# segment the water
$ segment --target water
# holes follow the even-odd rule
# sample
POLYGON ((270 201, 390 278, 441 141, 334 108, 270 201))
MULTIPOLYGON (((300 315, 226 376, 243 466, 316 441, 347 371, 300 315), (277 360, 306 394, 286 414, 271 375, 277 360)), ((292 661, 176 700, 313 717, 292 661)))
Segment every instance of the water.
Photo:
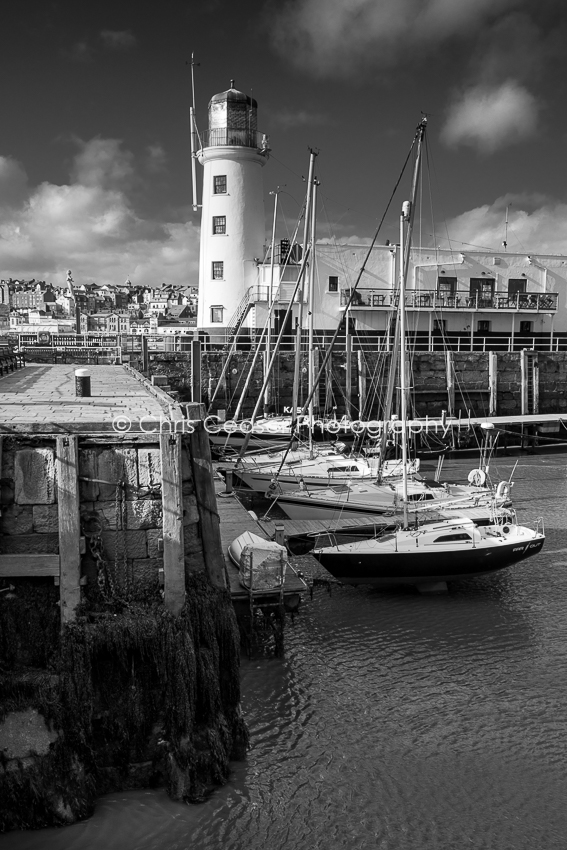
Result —
MULTIPOLYGON (((10 834, 0 837, 1 850, 177 850, 308 850, 340 848, 398 850, 489 848, 496 850, 564 849, 567 835, 567 688, 567 511, 567 461, 562 455, 522 458, 514 475, 514 499, 521 519, 528 523, 544 515, 547 539, 541 554, 493 577, 453 585, 445 596, 423 597, 410 590, 386 591, 347 587, 315 590, 313 601, 306 599, 294 626, 288 622, 285 659, 242 659, 242 694, 252 745, 246 762, 234 764, 231 782, 198 807, 174 803, 161 791, 123 793, 102 798, 89 822, 57 830, 10 834)), ((472 464, 460 461, 445 465, 444 478, 464 476, 472 464)), ((508 476, 515 461, 506 457, 492 471, 508 476)))

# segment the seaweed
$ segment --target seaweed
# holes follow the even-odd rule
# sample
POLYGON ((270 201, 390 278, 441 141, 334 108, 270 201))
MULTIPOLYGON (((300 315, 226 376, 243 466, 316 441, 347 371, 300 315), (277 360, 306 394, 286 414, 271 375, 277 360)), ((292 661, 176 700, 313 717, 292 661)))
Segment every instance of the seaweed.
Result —
POLYGON ((75 622, 64 625, 56 652, 51 649, 41 659, 51 667, 35 680, 16 683, 17 647, 12 652, 11 686, 1 692, 0 713, 35 706, 59 736, 46 755, 0 763, 0 797, 3 801, 0 829, 56 825, 89 816, 97 794, 143 785, 164 784, 172 798, 192 802, 203 800, 216 786, 228 780, 230 759, 243 757, 249 738, 240 710, 239 633, 229 593, 213 587, 204 574, 191 574, 187 579, 186 605, 178 618, 169 613, 162 604, 130 604, 121 608, 96 610, 97 605, 84 604, 75 622))

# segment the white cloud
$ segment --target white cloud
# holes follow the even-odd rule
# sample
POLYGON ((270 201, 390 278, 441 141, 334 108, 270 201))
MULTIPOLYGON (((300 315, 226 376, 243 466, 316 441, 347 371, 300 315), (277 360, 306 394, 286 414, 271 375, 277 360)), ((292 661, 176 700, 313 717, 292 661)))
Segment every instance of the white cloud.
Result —
POLYGON ((95 139, 82 144, 73 164, 71 181, 65 185, 45 184, 29 189, 23 167, 8 157, 0 157, 0 196, 4 187, 12 189, 11 202, 0 204, 0 267, 3 277, 46 279, 62 283, 67 269, 72 269, 75 281, 94 280, 99 283, 120 283, 129 276, 134 283, 149 284, 162 281, 175 282, 197 281, 199 236, 197 227, 176 222, 164 223, 137 215, 128 193, 131 185, 138 185, 132 154, 122 150, 117 140, 95 139))
POLYGON ((85 143, 80 140, 75 141, 82 148, 75 158, 71 176, 74 181, 85 186, 96 186, 104 188, 110 188, 127 184, 134 177, 133 156, 131 152, 122 150, 120 141, 115 139, 102 139, 98 137, 85 143))
POLYGON ((539 107, 534 97, 522 86, 515 81, 509 80, 498 86, 488 86, 480 85, 469 88, 449 107, 446 122, 441 132, 441 138, 449 146, 467 145, 476 148, 484 153, 492 153, 498 149, 520 141, 534 134, 536 129, 539 107))
POLYGON ((486 21, 491 21, 504 11, 522 4, 524 0, 406 0, 289 0, 282 6, 271 5, 268 25, 273 43, 282 55, 298 66, 321 76, 341 76, 348 73, 353 74, 365 65, 387 65, 402 58, 406 60, 412 51, 431 48, 450 37, 459 38, 472 36, 486 21))
POLYGON ((305 110, 286 110, 284 109, 274 114, 272 118, 272 124, 283 128, 284 130, 310 126, 319 126, 332 123, 330 118, 323 113, 310 112, 305 110))
POLYGON ((102 30, 100 34, 101 39, 105 47, 112 50, 129 50, 137 45, 137 39, 130 30, 122 31, 102 30))
POLYGON ((567 203, 539 197, 529 197, 513 198, 508 197, 496 200, 493 204, 483 206, 467 211, 447 223, 446 228, 453 247, 459 248, 463 245, 476 246, 493 250, 502 250, 502 245, 505 235, 505 209, 508 204, 508 217, 507 240, 509 251, 526 251, 526 253, 543 253, 567 255, 567 203))

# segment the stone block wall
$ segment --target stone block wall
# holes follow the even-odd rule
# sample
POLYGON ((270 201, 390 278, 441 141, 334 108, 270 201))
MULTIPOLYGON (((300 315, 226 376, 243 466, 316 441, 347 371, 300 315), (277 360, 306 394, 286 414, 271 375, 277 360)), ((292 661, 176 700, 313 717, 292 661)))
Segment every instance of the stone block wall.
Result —
MULTIPOLYGON (((87 580, 87 587, 97 585, 101 563, 96 553, 101 554, 116 586, 142 597, 159 590, 163 565, 162 528, 163 513, 161 479, 161 458, 159 445, 125 445, 110 439, 105 444, 79 443, 78 464, 81 528, 87 542, 82 560, 82 572, 87 580)), ((32 445, 16 438, 4 438, 2 457, 2 479, 0 533, 0 553, 5 554, 59 554, 59 518, 58 514, 55 446, 53 441, 36 439, 32 445)), ((199 517, 188 446, 184 446, 182 475, 183 509, 186 567, 190 573, 205 570, 202 542, 199 531, 199 517)))
MULTIPOLYGON (((489 395, 489 352, 454 352, 455 414, 481 416, 488 413, 489 395)), ((416 415, 438 417, 447 406, 446 352, 422 352, 411 355, 411 383, 416 415)), ((567 352, 541 352, 537 353, 539 367, 539 409, 541 413, 567 412, 567 352)), ((512 415, 521 412, 521 352, 505 353, 497 352, 497 406, 499 415, 512 415)), ((380 417, 381 401, 387 382, 390 354, 369 352, 365 354, 367 398, 367 418, 380 417)), ((344 351, 335 351, 331 358, 331 380, 327 377, 320 388, 318 399, 322 410, 327 396, 339 417, 345 413, 346 355, 344 351)), ((226 386, 217 395, 212 410, 226 409, 228 418, 233 413, 239 398, 239 389, 244 383, 249 355, 246 351, 235 354, 227 373, 226 386)), ((276 412, 281 413, 291 404, 295 359, 292 353, 282 352, 277 359, 274 371, 274 384, 276 396, 276 412)), ((225 356, 219 352, 202 354, 202 386, 205 403, 210 398, 222 369, 225 356)), ((243 416, 250 416, 263 383, 263 365, 259 360, 243 409, 243 416)), ((353 408, 357 410, 359 380, 357 352, 351 354, 352 398, 353 408)), ((307 384, 307 359, 303 356, 300 368, 303 398, 307 384)))

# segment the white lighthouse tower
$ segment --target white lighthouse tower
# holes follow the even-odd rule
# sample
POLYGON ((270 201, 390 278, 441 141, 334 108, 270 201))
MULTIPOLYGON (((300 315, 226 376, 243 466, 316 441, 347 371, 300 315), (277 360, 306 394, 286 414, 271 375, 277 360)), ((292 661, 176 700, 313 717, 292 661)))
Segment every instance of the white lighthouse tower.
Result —
POLYGON ((268 158, 269 150, 266 137, 257 133, 257 102, 235 88, 232 80, 230 89, 214 96, 209 103, 209 128, 201 137, 201 148, 196 155, 204 168, 202 203, 198 315, 197 328, 218 338, 236 323, 248 297, 250 288, 258 279, 258 263, 263 261, 265 226, 262 169, 268 158))

